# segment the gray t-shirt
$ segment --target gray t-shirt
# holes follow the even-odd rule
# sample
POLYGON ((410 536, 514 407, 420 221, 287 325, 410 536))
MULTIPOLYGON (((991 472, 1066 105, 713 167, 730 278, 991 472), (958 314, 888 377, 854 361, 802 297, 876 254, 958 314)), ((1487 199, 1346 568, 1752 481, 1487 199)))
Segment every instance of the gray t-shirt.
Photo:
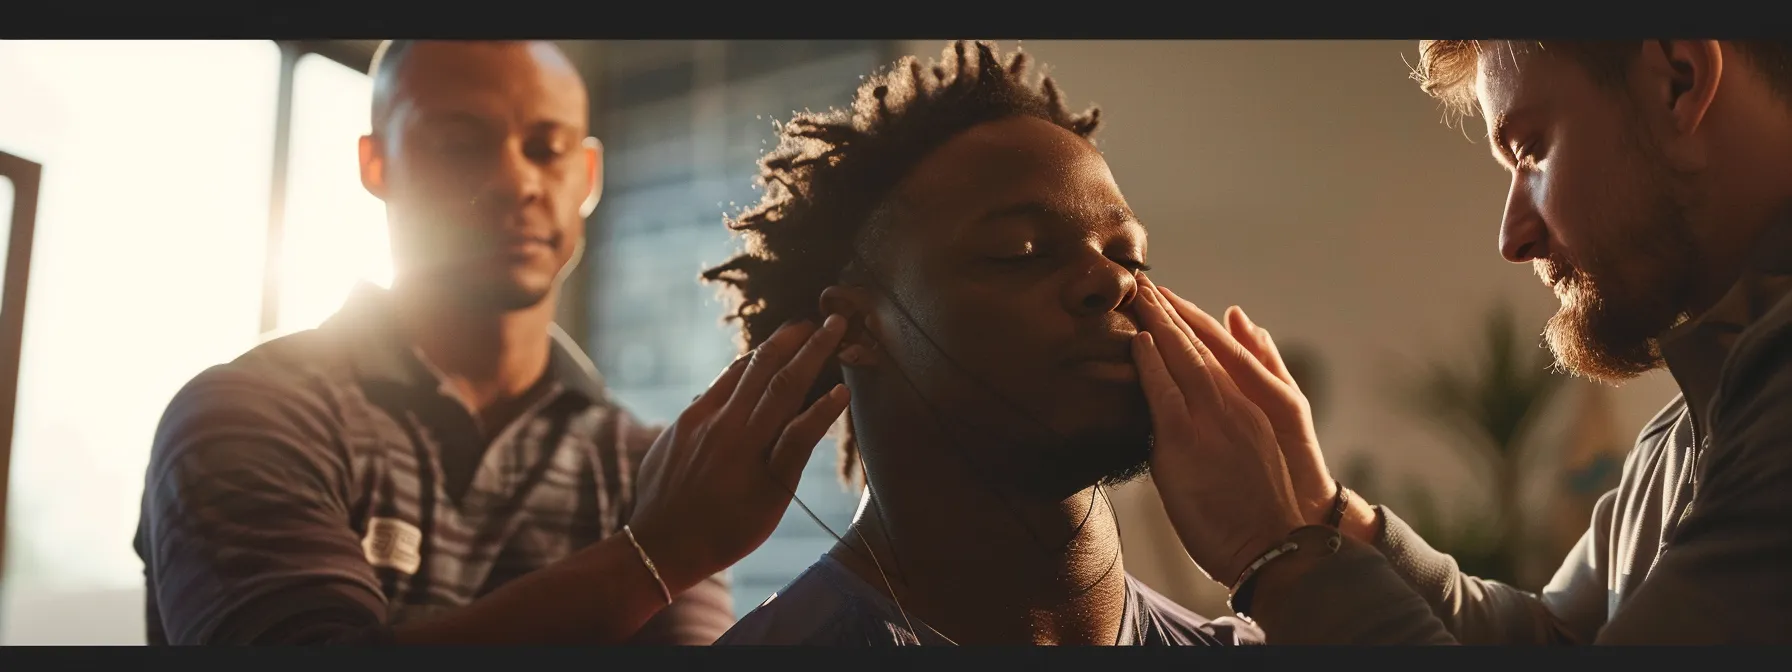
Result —
MULTIPOLYGON (((780 591, 749 613, 717 641, 715 645, 793 645, 860 646, 951 645, 951 641, 911 615, 906 621, 893 602, 884 594, 831 557, 825 555, 780 591)), ((1252 623, 1232 616, 1206 619, 1177 604, 1126 575, 1126 604, 1117 644, 1219 646, 1263 643, 1263 633, 1252 623)))

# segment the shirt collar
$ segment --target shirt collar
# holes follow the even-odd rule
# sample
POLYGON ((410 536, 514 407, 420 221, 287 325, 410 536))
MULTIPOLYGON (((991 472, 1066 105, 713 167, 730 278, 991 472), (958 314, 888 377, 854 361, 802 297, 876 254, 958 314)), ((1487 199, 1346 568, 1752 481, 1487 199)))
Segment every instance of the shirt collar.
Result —
POLYGON ((1764 322, 1780 322, 1790 318, 1785 309, 1777 309, 1792 292, 1792 218, 1782 218, 1779 223, 1761 234, 1735 283, 1711 308, 1666 332, 1658 341, 1662 357, 1679 387, 1697 426, 1703 427, 1726 361, 1737 342, 1746 332, 1764 322))
MULTIPOLYGON (((322 328, 349 333, 356 347, 351 348, 350 358, 358 378, 365 382, 390 384, 405 387, 439 387, 441 380, 400 331, 392 317, 393 296, 389 290, 370 283, 360 283, 340 310, 325 322, 322 328)), ((594 403, 608 403, 608 393, 601 374, 575 341, 558 324, 550 324, 547 335, 551 342, 548 374, 561 388, 581 394, 594 403)))

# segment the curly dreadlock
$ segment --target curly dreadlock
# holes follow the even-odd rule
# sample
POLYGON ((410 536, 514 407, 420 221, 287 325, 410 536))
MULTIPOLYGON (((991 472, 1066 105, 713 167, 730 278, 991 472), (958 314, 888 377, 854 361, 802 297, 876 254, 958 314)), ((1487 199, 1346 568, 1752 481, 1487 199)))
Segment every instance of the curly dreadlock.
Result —
MULTIPOLYGON (((782 325, 793 320, 820 319, 819 295, 847 272, 861 231, 880 211, 890 191, 930 152, 975 125, 1025 115, 1046 120, 1088 139, 1101 123, 1098 107, 1072 114, 1064 105, 1061 92, 1049 76, 1032 85, 1025 81, 1030 60, 1018 51, 1003 58, 992 43, 956 41, 944 49, 941 60, 929 66, 905 56, 889 70, 872 76, 859 88, 851 108, 798 115, 782 127, 779 146, 761 159, 758 182, 765 190, 762 200, 726 222, 744 241, 744 252, 702 274, 704 281, 721 284, 739 296, 726 321, 740 321, 743 351, 759 346, 782 325)), ((864 487, 864 476, 848 415, 838 437, 840 478, 847 486, 864 487)), ((829 361, 808 398, 811 403, 844 379, 838 361, 829 361)))

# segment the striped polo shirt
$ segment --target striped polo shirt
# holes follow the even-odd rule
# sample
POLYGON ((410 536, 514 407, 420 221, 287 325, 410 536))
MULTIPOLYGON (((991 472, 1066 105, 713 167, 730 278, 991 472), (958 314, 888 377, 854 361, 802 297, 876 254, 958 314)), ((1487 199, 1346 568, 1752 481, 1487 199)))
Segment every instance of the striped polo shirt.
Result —
MULTIPOLYGON (((319 641, 362 641, 359 634, 456 608, 619 530, 632 509, 634 471, 661 428, 642 424, 609 397, 594 367, 565 333, 554 327, 549 367, 533 404, 487 443, 471 414, 422 356, 396 330, 388 291, 366 284, 322 327, 278 338, 197 376, 171 400, 155 437, 135 545, 146 571, 148 637, 151 644, 319 641)), ((642 633, 651 641, 706 644, 732 624, 732 611, 725 573, 683 595, 642 633)))

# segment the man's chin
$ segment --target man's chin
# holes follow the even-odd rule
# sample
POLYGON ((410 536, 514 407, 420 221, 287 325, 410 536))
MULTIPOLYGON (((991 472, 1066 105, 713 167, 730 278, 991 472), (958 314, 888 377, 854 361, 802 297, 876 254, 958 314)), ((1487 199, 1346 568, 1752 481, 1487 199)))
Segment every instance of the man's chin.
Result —
POLYGON ((1550 319, 1544 330, 1545 339, 1559 367, 1567 372, 1601 384, 1618 385, 1660 367, 1662 362, 1656 337, 1663 329, 1628 329, 1609 315, 1598 314, 1586 309, 1584 304, 1565 304, 1562 309, 1550 319))
POLYGON ((1152 439, 1147 435, 1140 437, 1109 437, 1073 441, 1057 454, 1036 462, 1040 467, 1026 479, 1034 493, 1047 499, 1061 499, 1094 486, 1116 487, 1139 479, 1149 473, 1152 439))
POLYGON ((1108 488, 1114 488, 1137 481, 1150 474, 1150 462, 1148 456, 1147 458, 1129 466, 1112 470, 1099 480, 1099 484, 1108 488))
POLYGON ((460 278, 451 284, 456 285, 457 300, 462 304, 496 312, 511 312, 537 307, 551 295, 551 285, 526 281, 510 277, 480 278, 475 276, 460 278))

